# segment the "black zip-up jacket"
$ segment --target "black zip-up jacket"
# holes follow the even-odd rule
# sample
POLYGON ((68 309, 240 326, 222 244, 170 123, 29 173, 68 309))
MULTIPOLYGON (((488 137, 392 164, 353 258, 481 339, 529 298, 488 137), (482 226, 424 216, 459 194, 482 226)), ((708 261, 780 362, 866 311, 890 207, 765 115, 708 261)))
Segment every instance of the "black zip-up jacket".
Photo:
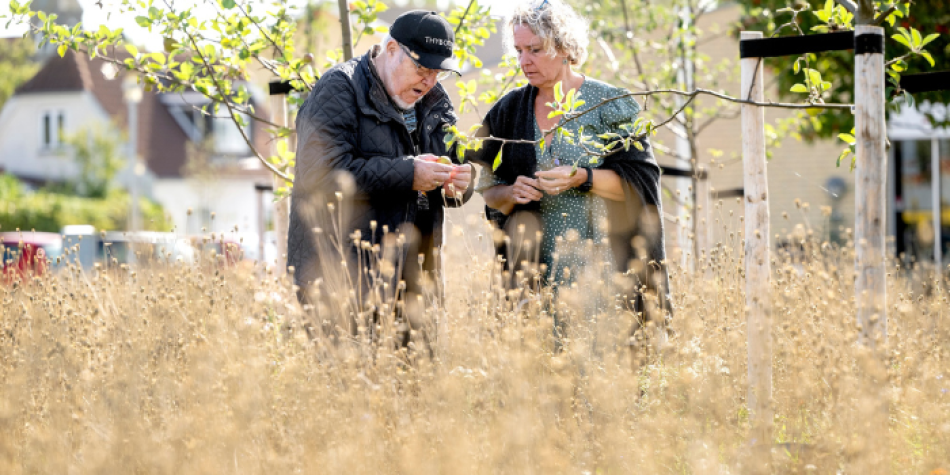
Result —
MULTIPOLYGON (((416 104, 417 129, 410 135, 402 114, 391 101, 372 63, 377 46, 365 55, 337 65, 323 74, 301 108, 296 119, 297 143, 296 163, 288 238, 287 265, 295 268, 295 283, 303 287, 322 275, 328 267, 340 268, 340 249, 344 249, 348 258, 356 257, 350 236, 357 230, 363 240, 380 244, 385 229, 393 233, 410 222, 420 231, 420 251, 429 256, 442 242, 443 206, 461 206, 471 196, 474 186, 470 186, 462 200, 443 200, 440 188, 429 192, 423 197, 412 189, 414 176, 413 156, 427 153, 455 157, 454 150, 446 150, 443 127, 456 122, 457 117, 445 90, 438 84, 416 104), (327 203, 334 203, 334 212, 328 210, 327 203), (343 200, 337 199, 336 192, 343 192, 343 200)), ((427 264, 438 261, 426 258, 427 264)))

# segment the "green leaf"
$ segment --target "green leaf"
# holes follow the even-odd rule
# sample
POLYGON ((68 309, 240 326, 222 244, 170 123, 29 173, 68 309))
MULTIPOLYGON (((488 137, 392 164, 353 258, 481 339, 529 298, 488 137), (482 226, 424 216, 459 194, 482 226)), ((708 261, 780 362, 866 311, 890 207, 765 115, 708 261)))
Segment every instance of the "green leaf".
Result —
POLYGON ((905 46, 910 49, 914 49, 913 48, 908 40, 904 35, 899 34, 895 34, 890 37, 899 43, 903 44, 905 46))
POLYGON ((633 145, 638 150, 642 152, 644 151, 644 147, 640 141, 635 141, 634 140, 633 145))
POLYGON ((221 4, 223 8, 227 9, 231 9, 235 7, 236 5, 236 1, 234 0, 221 0, 221 4))
POLYGON ((170 53, 181 46, 174 38, 170 37, 165 37, 163 40, 163 47, 166 52, 170 53))
POLYGON ((134 57, 138 57, 139 53, 138 49, 134 45, 126 43, 124 46, 129 53, 131 55, 134 57))
POLYGON ((793 64, 793 71, 795 75, 799 74, 800 70, 800 59, 797 59, 793 64))
POLYGON ((855 137, 853 135, 845 133, 838 133, 838 138, 847 143, 852 146, 856 141, 855 137))
POLYGON ((851 152, 850 148, 846 148, 842 150, 836 161, 836 167, 840 167, 842 159, 843 159, 848 156, 851 152))
POLYGON ((828 81, 823 81, 820 83, 821 89, 822 91, 826 91, 830 89, 832 87, 832 83, 828 81))
POLYGON ((503 148, 504 147, 500 148, 498 153, 493 162, 492 169, 493 171, 497 171, 497 168, 501 165, 502 161, 502 154, 503 148))
POLYGON ((820 72, 814 69, 806 69, 807 74, 810 82, 813 87, 817 87, 821 84, 822 78, 820 72))
POLYGON ((57 51, 60 57, 63 57, 68 49, 68 47, 66 44, 62 44, 58 46, 57 51))
POLYGON ((919 54, 926 59, 929 63, 931 67, 935 67, 935 62, 933 58, 929 52, 924 51, 919 54))
POLYGON ((796 84, 791 87, 790 92, 801 93, 808 93, 809 91, 807 87, 803 84, 798 83, 800 84, 796 84))
POLYGON ((563 83, 559 82, 554 86, 554 93, 555 101, 559 104, 563 101, 564 95, 563 97, 562 84, 563 83))
POLYGON ((921 48, 925 46, 936 39, 940 36, 938 33, 934 33, 929 35, 923 39, 920 45, 921 48))
POLYGON ((920 32, 915 28, 911 28, 912 39, 915 49, 920 48, 922 45, 922 38, 920 32))

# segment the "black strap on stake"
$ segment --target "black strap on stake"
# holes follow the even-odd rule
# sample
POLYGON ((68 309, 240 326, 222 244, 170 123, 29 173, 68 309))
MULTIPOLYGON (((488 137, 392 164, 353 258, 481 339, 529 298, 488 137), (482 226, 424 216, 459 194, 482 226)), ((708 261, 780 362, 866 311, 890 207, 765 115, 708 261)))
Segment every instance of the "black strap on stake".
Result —
POLYGON ((731 189, 719 190, 712 193, 715 197, 719 199, 723 199, 737 197, 744 197, 744 188, 737 188, 735 189, 731 189))
POLYGON ((291 85, 291 81, 273 81, 269 83, 269 95, 285 95, 295 90, 291 85))
POLYGON ((861 35, 856 36, 854 42, 855 55, 864 54, 883 54, 884 48, 884 38, 882 34, 866 33, 861 35))
POLYGON ((708 174, 704 171, 695 171, 691 169, 687 169, 661 165, 660 168, 663 176, 678 177, 692 177, 697 174, 699 179, 706 179, 708 174))
POLYGON ((829 51, 852 50, 855 46, 853 31, 797 36, 743 40, 740 41, 740 58, 758 58, 790 56, 829 51))
POLYGON ((910 93, 914 93, 940 91, 950 91, 950 71, 933 72, 902 75, 900 81, 900 88, 910 93))

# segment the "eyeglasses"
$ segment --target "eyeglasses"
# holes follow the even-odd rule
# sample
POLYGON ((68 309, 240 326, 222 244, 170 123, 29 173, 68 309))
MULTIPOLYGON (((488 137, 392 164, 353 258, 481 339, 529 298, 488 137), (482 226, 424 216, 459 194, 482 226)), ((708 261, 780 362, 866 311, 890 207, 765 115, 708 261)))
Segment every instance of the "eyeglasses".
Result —
POLYGON ((418 63, 406 46, 398 43, 400 47, 408 58, 411 60, 415 67, 418 75, 424 78, 435 76, 437 81, 442 81, 447 79, 452 76, 453 71, 446 70, 432 69, 425 67, 418 63))

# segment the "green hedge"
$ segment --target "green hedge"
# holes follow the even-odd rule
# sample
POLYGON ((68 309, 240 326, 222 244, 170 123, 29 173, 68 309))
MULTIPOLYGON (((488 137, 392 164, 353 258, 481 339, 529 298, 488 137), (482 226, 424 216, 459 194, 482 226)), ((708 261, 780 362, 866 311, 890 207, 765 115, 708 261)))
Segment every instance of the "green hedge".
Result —
MULTIPOLYGON (((63 226, 74 224, 86 224, 94 226, 98 230, 124 230, 128 228, 130 196, 124 191, 111 191, 104 199, 88 198, 42 190, 28 192, 20 182, 10 175, 0 174, 0 231, 12 231, 16 229, 55 232, 59 232, 63 226)), ((144 230, 167 231, 171 229, 171 224, 160 205, 142 197, 139 201, 144 230)))

